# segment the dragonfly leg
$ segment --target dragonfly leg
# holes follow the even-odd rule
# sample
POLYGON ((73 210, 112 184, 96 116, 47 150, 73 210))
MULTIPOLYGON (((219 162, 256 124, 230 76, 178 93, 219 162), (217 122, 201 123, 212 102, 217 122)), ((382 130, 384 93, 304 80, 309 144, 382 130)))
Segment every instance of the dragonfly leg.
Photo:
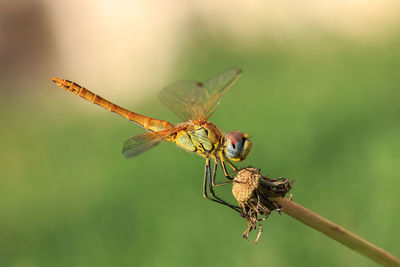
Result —
MULTIPOLYGON (((217 170, 218 163, 216 162, 215 162, 212 176, 212 180, 209 180, 209 189, 212 196, 218 200, 222 201, 223 203, 224 204, 239 212, 241 212, 241 211, 240 207, 233 205, 229 203, 228 203, 222 199, 217 196, 216 195, 214 191, 213 185, 215 182, 217 170)), ((222 183, 224 184, 231 183, 231 181, 230 181, 226 183, 222 183)), ((209 165, 209 169, 211 172, 211 169, 209 165)), ((218 184, 221 185, 223 185, 222 184, 218 184)))
POLYGON ((230 167, 234 170, 234 174, 235 173, 239 170, 227 159, 226 161, 230 167))
POLYGON ((225 159, 222 157, 220 157, 220 163, 224 173, 225 177, 230 180, 231 180, 235 179, 233 178, 229 175, 236 174, 237 170, 237 168, 228 160, 226 160, 226 161, 230 167, 234 170, 234 172, 229 174, 226 167, 225 163, 225 159))
POLYGON ((211 174, 210 161, 208 158, 206 159, 205 172, 203 186, 203 195, 206 199, 225 205, 231 208, 240 213, 241 211, 241 209, 237 206, 232 205, 226 202, 220 198, 216 196, 214 191, 212 187, 211 180, 211 174), (210 194, 211 192, 212 197, 208 196, 207 190, 207 186, 209 186, 210 194))
POLYGON ((218 162, 216 159, 214 166, 213 172, 212 185, 214 187, 225 185, 229 184, 233 182, 233 180, 225 181, 227 182, 217 183, 216 180, 216 175, 218 163, 218 162))

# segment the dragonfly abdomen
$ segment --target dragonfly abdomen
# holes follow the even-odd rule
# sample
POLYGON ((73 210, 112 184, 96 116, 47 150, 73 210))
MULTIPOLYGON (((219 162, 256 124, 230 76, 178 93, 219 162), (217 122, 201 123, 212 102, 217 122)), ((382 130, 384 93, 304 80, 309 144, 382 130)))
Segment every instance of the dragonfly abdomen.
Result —
POLYGON ((138 114, 123 108, 107 100, 85 88, 71 81, 63 79, 55 78, 51 78, 57 85, 65 90, 85 99, 104 108, 125 118, 139 125, 148 130, 155 132, 165 130, 174 129, 173 125, 166 121, 155 119, 138 114))

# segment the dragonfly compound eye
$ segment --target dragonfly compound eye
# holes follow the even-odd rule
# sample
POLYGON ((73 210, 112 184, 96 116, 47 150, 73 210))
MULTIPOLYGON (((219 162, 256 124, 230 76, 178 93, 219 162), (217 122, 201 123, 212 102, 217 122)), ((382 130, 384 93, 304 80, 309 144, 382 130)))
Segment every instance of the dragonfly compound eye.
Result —
POLYGON ((247 156, 251 149, 252 144, 247 134, 244 134, 238 131, 233 131, 226 135, 225 142, 225 152, 228 158, 232 160, 233 161, 240 161, 244 160, 247 156))

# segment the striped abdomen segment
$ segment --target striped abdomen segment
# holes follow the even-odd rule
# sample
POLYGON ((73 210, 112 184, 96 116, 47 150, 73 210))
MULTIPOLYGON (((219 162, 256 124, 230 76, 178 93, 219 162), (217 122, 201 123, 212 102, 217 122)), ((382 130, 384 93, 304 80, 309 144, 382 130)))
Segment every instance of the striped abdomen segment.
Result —
POLYGON ((103 98, 81 86, 73 82, 63 79, 56 78, 52 78, 52 81, 56 83, 60 87, 93 103, 98 105, 127 119, 134 122, 139 125, 143 127, 147 130, 153 131, 155 132, 175 128, 168 122, 155 119, 138 114, 125 109, 103 98))

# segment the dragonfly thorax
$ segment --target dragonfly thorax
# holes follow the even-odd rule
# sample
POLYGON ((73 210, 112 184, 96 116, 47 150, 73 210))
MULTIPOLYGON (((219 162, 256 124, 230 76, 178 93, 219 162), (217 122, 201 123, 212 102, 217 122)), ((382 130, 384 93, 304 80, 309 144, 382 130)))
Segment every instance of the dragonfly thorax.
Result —
POLYGON ((203 157, 215 156, 220 147, 223 145, 223 140, 222 136, 220 132, 212 123, 208 122, 200 123, 189 122, 179 125, 180 130, 177 131, 173 141, 180 147, 187 151, 196 153, 203 157))

